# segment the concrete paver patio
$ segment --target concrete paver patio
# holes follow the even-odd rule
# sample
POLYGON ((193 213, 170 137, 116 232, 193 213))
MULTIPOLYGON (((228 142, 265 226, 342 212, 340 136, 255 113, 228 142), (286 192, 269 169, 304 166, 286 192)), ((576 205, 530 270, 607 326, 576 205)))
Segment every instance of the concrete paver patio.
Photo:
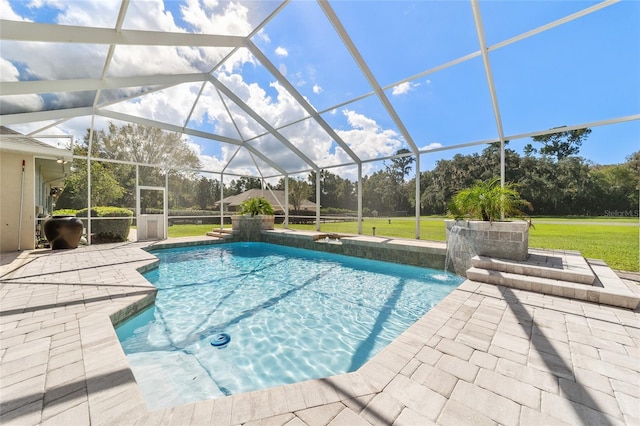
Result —
POLYGON ((156 290, 135 269, 154 264, 156 258, 142 249, 144 242, 82 247, 74 250, 23 253, 0 270, 0 423, 21 425, 40 424, 107 424, 324 425, 533 424, 640 424, 640 310, 629 310, 467 280, 402 335, 356 372, 151 412, 147 410, 111 323, 152 302, 156 290))

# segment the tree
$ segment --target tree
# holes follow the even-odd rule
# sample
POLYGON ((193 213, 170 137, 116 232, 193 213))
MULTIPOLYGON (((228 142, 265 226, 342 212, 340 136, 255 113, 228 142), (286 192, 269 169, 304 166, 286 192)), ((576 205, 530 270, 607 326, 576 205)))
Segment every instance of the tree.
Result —
POLYGON ((533 146, 532 144, 526 144, 523 150, 525 156, 528 157, 532 156, 533 154, 537 152, 537 151, 533 146))
MULTIPOLYGON (((69 175, 65 181, 65 185, 62 192, 56 201, 56 209, 81 209, 87 207, 87 183, 88 179, 87 162, 83 160, 75 160, 73 162, 75 171, 69 175)), ((108 170, 104 168, 100 162, 92 161, 91 168, 92 206, 108 206, 116 204, 126 191, 108 170)))
POLYGON ((365 176, 362 181, 363 193, 363 206, 371 211, 375 210, 379 212, 383 212, 388 213, 396 210, 394 205, 395 199, 395 195, 391 187, 391 180, 385 171, 380 170, 369 176, 365 176))
MULTIPOLYGON (((92 156, 134 162, 141 164, 155 164, 161 167, 138 167, 140 184, 164 186, 166 173, 169 173, 170 182, 195 179, 195 172, 170 170, 171 169, 196 169, 201 166, 197 155, 178 133, 169 133, 159 129, 138 124, 129 124, 118 126, 110 122, 107 129, 95 131, 92 146, 92 156)), ((91 173, 92 179, 92 205, 115 205, 131 208, 135 207, 136 166, 127 164, 92 161, 91 173)), ((74 160, 74 171, 70 175, 65 184, 66 195, 62 199, 63 204, 79 204, 86 207, 86 160, 74 160)), ((189 199, 193 202, 195 195, 195 187, 187 185, 180 188, 180 198, 184 201, 189 199), (187 194, 182 190, 188 187, 193 191, 187 194)), ((75 155, 86 155, 89 148, 89 130, 87 130, 82 146, 76 148, 75 155)))
MULTIPOLYGON (((489 143, 487 148, 484 149, 484 151, 499 152, 500 152, 500 148, 501 146, 500 142, 496 142, 492 143, 489 143)), ((509 140, 505 140, 504 142, 505 150, 506 148, 510 142, 509 140)))
MULTIPOLYGON (((141 164, 161 165, 163 169, 173 168, 175 169, 188 168, 196 169, 201 167, 200 161, 197 154, 189 146, 179 133, 167 132, 161 129, 140 124, 127 124, 118 126, 110 122, 106 132, 102 130, 95 132, 92 153, 107 158, 134 162, 141 164)), ((88 146, 88 134, 85 138, 85 142, 88 146)))
MULTIPOLYGON (((320 177, 321 203, 323 207, 330 207, 350 209, 354 209, 356 204, 355 195, 355 186, 352 182, 326 170, 320 170, 320 177)), ((312 171, 308 176, 307 181, 312 189, 315 187, 316 179, 316 173, 312 171)), ((311 201, 318 202, 315 198, 315 190, 310 195, 311 201)))
MULTIPOLYGON (((200 180, 195 180, 190 176, 186 176, 181 173, 170 171, 169 174, 169 186, 168 203, 170 209, 186 209, 198 205, 198 187, 200 183, 200 180)), ((218 189, 214 194, 219 194, 219 186, 218 189)), ((219 181, 215 181, 216 185, 219 181)))
POLYGON ((303 201, 307 200, 311 194, 311 189, 310 185, 306 182, 302 180, 294 179, 289 179, 289 201, 293 206, 294 210, 299 211, 303 201))
POLYGON ((240 194, 247 191, 251 189, 262 189, 262 181, 260 178, 252 177, 247 177, 243 176, 236 180, 232 180, 229 185, 229 195, 235 195, 240 194))
POLYGON ((638 182, 639 176, 637 171, 632 168, 633 161, 629 161, 623 164, 617 164, 597 167, 593 174, 598 174, 604 183, 603 204, 601 210, 618 211, 637 210, 638 206, 638 182))
MULTIPOLYGON (((409 209, 411 205, 410 201, 409 186, 404 180, 410 172, 412 165, 415 161, 414 156, 404 156, 391 159, 390 165, 385 162, 385 174, 388 181, 384 187, 387 193, 385 195, 389 200, 389 211, 405 211, 409 209)), ((396 151, 396 155, 410 154, 412 152, 404 148, 396 151)))
POLYGON ((198 182, 197 193, 196 198, 198 206, 203 210, 207 209, 207 207, 215 202, 216 198, 216 194, 215 190, 217 181, 212 180, 205 178, 207 177, 202 176, 198 182))
POLYGON ((531 139, 536 142, 541 143, 545 145, 539 149, 539 153, 543 155, 548 155, 555 156, 559 161, 567 157, 578 153, 582 144, 587 138, 591 132, 591 129, 587 128, 557 132, 539 136, 535 136, 531 139))
POLYGON ((640 151, 636 151, 625 158, 626 162, 625 161, 625 165, 631 169, 635 176, 637 181, 640 176, 640 151))
MULTIPOLYGON (((405 156, 401 157, 398 157, 391 159, 391 164, 385 164, 385 168, 387 172, 393 181, 397 183, 403 182, 405 178, 411 170, 412 165, 415 161, 415 158, 412 156, 405 156)), ((405 148, 397 150, 396 155, 408 154, 412 152, 405 148)))
MULTIPOLYGON (((191 179, 196 179, 196 172, 179 169, 199 169, 201 165, 198 155, 194 152, 180 134, 164 131, 158 128, 137 124, 127 124, 119 126, 109 122, 107 129, 95 132, 94 141, 92 145, 92 155, 107 158, 133 162, 143 165, 154 165, 160 167, 138 166, 138 177, 140 185, 165 186, 165 174, 175 175, 179 174, 191 179)), ((132 188, 135 188, 136 172, 135 167, 113 165, 105 166, 113 170, 115 176, 120 183, 129 182, 132 188)), ((84 142, 87 147, 89 142, 89 132, 86 133, 84 142)))

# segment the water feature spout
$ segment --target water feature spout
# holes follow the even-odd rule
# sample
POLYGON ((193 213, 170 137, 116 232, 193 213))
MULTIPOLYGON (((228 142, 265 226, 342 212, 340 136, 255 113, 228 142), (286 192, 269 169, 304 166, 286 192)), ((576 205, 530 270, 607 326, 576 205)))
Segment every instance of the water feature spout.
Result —
POLYGON ((458 273, 456 269, 456 259, 462 251, 468 250, 467 245, 461 235, 461 233, 465 228, 464 226, 455 224, 447 233, 447 244, 445 260, 445 272, 450 270, 449 268, 451 263, 451 272, 458 273))

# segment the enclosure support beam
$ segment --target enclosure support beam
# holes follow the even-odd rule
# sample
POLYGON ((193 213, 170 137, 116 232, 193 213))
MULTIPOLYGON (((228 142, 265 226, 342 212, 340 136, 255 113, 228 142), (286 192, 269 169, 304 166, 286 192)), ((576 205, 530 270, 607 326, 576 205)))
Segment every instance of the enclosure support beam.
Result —
POLYGON ((223 181, 224 177, 224 173, 220 173, 220 229, 222 229, 224 224, 224 186, 223 181))
POLYGON ((358 171, 357 194, 357 199, 358 221, 358 234, 361 235, 362 233, 362 227, 363 215, 362 210, 363 206, 362 205, 363 196, 362 191, 362 162, 358 166, 358 171))
POLYGON ((284 179, 285 183, 285 205, 284 209, 285 213, 284 225, 285 229, 289 229, 289 204, 289 178, 287 174, 286 174, 284 179))
POLYGON ((321 171, 319 168, 316 172, 316 231, 320 231, 320 205, 321 187, 320 183, 321 181, 320 177, 321 171))
POLYGON ((165 168, 165 183, 164 188, 165 186, 163 201, 164 207, 163 220, 164 238, 167 239, 168 237, 168 228, 169 206, 168 208, 169 202, 169 168, 165 168))
POLYGON ((91 165, 92 149, 94 134, 95 119, 95 115, 92 115, 91 120, 91 125, 90 129, 88 146, 87 159, 87 209, 88 207, 87 215, 87 244, 91 246, 92 221, 91 216, 91 196, 92 192, 91 181, 91 165))
MULTIPOLYGON (((505 164, 504 145, 505 139, 504 134, 495 86, 495 84, 490 63, 488 49, 486 42, 484 30, 482 22, 478 0, 472 0, 471 2, 476 29, 481 51, 484 68, 492 103, 496 125, 500 142, 500 156, 501 160, 500 167, 500 172, 501 186, 504 187, 505 183, 505 164)), ((504 219, 504 212, 501 213, 502 219, 504 219)))
POLYGON ((416 239, 420 239, 420 205, 421 207, 420 199, 421 192, 420 181, 420 155, 416 155, 416 163, 415 170, 416 168, 415 187, 416 187, 415 194, 415 210, 416 224, 415 222, 416 228, 415 230, 416 234, 416 239))
MULTIPOLYGON (((141 202, 140 198, 139 179, 139 166, 140 165, 136 164, 135 169, 135 182, 136 204, 136 227, 138 232, 140 225, 139 220, 141 213, 141 202)), ((136 232, 136 241, 140 241, 139 237, 140 233, 136 232)))

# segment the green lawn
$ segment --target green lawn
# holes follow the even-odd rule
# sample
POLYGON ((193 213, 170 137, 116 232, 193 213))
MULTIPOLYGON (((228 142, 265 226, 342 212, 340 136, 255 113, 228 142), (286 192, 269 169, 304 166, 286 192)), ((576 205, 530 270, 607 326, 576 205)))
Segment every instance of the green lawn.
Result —
MULTIPOLYGON (((635 218, 568 218, 547 217, 533 219, 534 227, 530 231, 529 246, 533 248, 579 250, 585 257, 603 259, 612 269, 640 272, 639 255, 639 246, 640 228, 636 226, 611 226, 610 223, 639 223, 635 218), (594 222, 594 220, 603 224, 575 224, 575 222, 594 222), (551 221, 567 222, 562 224, 546 223, 551 221)), ((372 236, 374 226, 376 230, 376 235, 400 238, 415 238, 415 223, 413 218, 379 218, 375 219, 365 218, 362 225, 362 234, 372 236)), ((444 241, 446 236, 442 217, 422 217, 420 225, 420 238, 426 240, 444 241)), ((203 235, 212 229, 214 225, 174 225, 169 228, 169 237, 203 235)), ((357 222, 341 222, 321 224, 321 231, 357 234, 357 222)), ((314 230, 316 225, 290 225, 291 229, 314 230)))

